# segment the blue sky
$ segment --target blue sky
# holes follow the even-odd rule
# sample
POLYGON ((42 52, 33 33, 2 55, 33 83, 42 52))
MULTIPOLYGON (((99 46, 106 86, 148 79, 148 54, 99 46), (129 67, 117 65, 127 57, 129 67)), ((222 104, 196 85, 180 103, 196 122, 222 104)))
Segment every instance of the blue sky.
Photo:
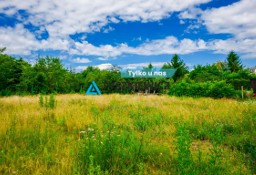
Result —
POLYGON ((117 65, 123 68, 135 68, 147 65, 151 63, 156 67, 162 66, 165 62, 169 62, 173 54, 178 54, 190 68, 198 64, 211 64, 217 61, 224 61, 228 53, 233 50, 238 54, 246 67, 256 66, 256 0, 184 0, 180 1, 170 0, 129 0, 125 1, 115 0, 78 0, 74 1, 66 0, 28 0, 24 1, 16 0, 0 0, 0 47, 7 47, 6 53, 17 57, 21 57, 33 63, 40 56, 56 56, 60 58, 65 66, 80 71, 89 66, 96 66, 102 69, 117 65))

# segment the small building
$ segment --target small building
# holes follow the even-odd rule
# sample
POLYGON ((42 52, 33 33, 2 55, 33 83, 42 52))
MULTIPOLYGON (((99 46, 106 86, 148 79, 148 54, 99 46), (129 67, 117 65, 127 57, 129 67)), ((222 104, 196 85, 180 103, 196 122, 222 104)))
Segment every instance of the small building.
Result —
POLYGON ((255 94, 256 92, 256 78, 252 78, 251 80, 250 78, 251 83, 251 87, 253 90, 255 94))

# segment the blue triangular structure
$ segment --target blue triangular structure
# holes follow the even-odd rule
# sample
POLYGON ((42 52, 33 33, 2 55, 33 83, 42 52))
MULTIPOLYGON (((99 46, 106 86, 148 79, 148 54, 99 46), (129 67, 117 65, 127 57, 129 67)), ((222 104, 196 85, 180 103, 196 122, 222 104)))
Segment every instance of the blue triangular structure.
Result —
POLYGON ((86 92, 86 95, 101 95, 101 92, 98 87, 96 83, 94 82, 96 81, 92 81, 92 83, 89 87, 86 92))

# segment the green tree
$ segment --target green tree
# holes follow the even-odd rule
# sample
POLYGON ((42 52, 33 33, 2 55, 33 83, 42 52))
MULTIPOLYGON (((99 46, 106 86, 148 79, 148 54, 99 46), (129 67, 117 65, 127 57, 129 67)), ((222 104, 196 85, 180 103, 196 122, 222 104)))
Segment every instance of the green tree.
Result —
POLYGON ((44 58, 40 58, 34 66, 32 72, 28 72, 31 77, 32 75, 32 86, 36 93, 52 93, 54 92, 67 93, 71 91, 72 77, 71 79, 70 74, 74 74, 72 72, 68 72, 68 70, 64 68, 59 58, 50 57, 46 57, 44 58))
POLYGON ((18 90, 18 86, 16 86, 20 83, 23 70, 24 66, 28 64, 27 63, 21 59, 17 60, 14 58, 5 54, 0 54, 0 91, 4 91, 2 90, 8 91, 15 92, 18 90))
POLYGON ((21 58, 17 60, 16 59, 16 63, 17 63, 15 68, 16 80, 15 84, 16 84, 17 91, 20 93, 27 93, 28 91, 28 84, 27 84, 29 80, 28 78, 27 81, 23 81, 25 78, 25 73, 27 70, 31 70, 32 68, 32 66, 27 62, 21 58))
POLYGON ((142 69, 143 70, 153 69, 153 66, 150 62, 147 66, 143 66, 142 69))
POLYGON ((147 68, 152 69, 153 67, 153 66, 150 62, 148 66, 147 67, 147 68))
POLYGON ((184 75, 188 73, 188 69, 185 64, 183 60, 181 59, 180 58, 177 54, 174 54, 172 58, 170 63, 168 63, 164 64, 162 68, 165 69, 169 68, 173 68, 177 70, 176 71, 173 77, 174 82, 175 82, 179 79, 183 77, 184 77, 184 75))
POLYGON ((233 51, 232 51, 228 54, 227 59, 227 65, 229 70, 233 73, 233 72, 237 72, 243 68, 243 67, 240 60, 238 55, 233 51))
POLYGON ((217 62, 213 64, 213 65, 217 67, 217 69, 221 72, 229 70, 226 62, 218 61, 217 62))
POLYGON ((221 80, 222 78, 222 68, 218 67, 218 65, 214 64, 212 65, 204 65, 206 66, 199 65, 195 66, 193 70, 189 73, 188 77, 196 82, 200 82, 213 81, 221 80))
POLYGON ((15 62, 16 64, 15 59, 9 56, 4 54, 0 54, 0 91, 7 90, 14 90, 13 88, 14 84, 15 62))
POLYGON ((0 54, 4 54, 3 53, 6 49, 6 47, 2 48, 0 48, 0 54))

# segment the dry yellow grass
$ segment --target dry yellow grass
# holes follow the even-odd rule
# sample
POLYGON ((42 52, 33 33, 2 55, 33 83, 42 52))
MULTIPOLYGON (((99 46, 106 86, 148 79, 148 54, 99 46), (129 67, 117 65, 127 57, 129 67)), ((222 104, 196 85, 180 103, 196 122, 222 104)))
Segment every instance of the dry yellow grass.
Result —
MULTIPOLYGON (((77 143, 80 140, 79 131, 85 131, 94 124, 99 128, 104 128, 104 120, 109 120, 117 126, 121 126, 129 129, 140 135, 142 131, 136 130, 134 115, 142 116, 150 123, 144 133, 146 142, 155 145, 161 145, 170 149, 171 153, 175 158, 175 138, 176 124, 182 122, 192 123, 196 126, 202 126, 203 122, 207 122, 209 126, 213 126, 217 123, 228 124, 228 126, 236 126, 241 124, 244 120, 244 116, 248 111, 256 113, 256 105, 255 101, 243 102, 227 99, 216 100, 208 98, 179 98, 167 96, 162 96, 150 95, 146 96, 130 95, 117 95, 119 94, 96 96, 87 96, 76 94, 70 95, 57 95, 55 98, 57 102, 56 108, 52 109, 46 109, 39 106, 39 96, 32 96, 22 97, 16 96, 0 98, 0 118, 1 122, 0 129, 0 149, 2 158, 0 162, 0 174, 74 174, 74 168, 73 166, 75 157, 74 153, 77 149, 77 143), (43 135, 47 129, 49 140, 40 151, 28 156, 29 152, 21 150, 25 149, 21 134, 29 131, 33 132, 37 130, 43 135), (9 138, 10 128, 15 128, 14 138, 9 138)), ((243 160, 236 159, 237 152, 225 146, 225 156, 231 158, 225 160, 229 168, 241 166, 243 174, 250 174, 249 168, 244 165, 243 160)), ((145 173, 160 174, 164 172, 150 164, 145 173)), ((202 141, 194 140, 194 146, 202 141)), ((203 143, 202 147, 208 148, 207 144, 203 143)))

